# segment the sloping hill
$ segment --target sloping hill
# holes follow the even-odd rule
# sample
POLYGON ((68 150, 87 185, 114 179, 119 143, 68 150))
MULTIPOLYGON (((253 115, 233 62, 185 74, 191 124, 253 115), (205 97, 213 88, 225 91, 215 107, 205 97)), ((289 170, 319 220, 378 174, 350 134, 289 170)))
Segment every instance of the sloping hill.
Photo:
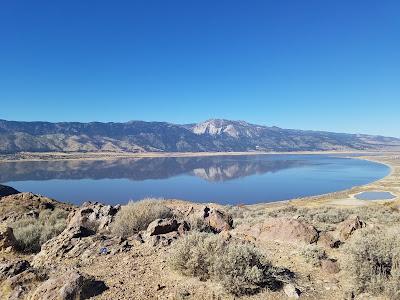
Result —
POLYGON ((144 152, 153 151, 158 152, 225 151, 293 151, 344 150, 365 150, 388 149, 400 147, 400 139, 378 136, 284 129, 276 127, 270 127, 252 124, 242 121, 236 121, 213 119, 201 123, 181 125, 162 122, 131 121, 124 123, 110 123, 93 122, 89 123, 69 122, 56 123, 44 122, 24 122, 0 120, 0 153, 35 152, 88 152, 95 151, 132 152, 144 152))

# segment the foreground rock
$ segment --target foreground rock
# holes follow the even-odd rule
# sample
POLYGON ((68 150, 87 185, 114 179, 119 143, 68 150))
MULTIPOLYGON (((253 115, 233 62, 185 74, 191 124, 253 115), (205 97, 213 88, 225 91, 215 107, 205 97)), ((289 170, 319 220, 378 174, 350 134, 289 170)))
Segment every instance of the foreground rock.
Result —
POLYGON ((366 226, 366 223, 361 220, 360 220, 359 216, 354 215, 356 216, 351 216, 347 219, 339 224, 338 223, 337 230, 337 231, 341 240, 347 240, 355 230, 362 228, 366 226))
POLYGON ((316 243, 320 246, 327 248, 337 248, 340 246, 341 242, 336 238, 335 238, 333 234, 328 232, 321 232, 319 235, 318 242, 316 243))
POLYGON ((38 267, 54 266, 61 262, 67 263, 70 259, 71 261, 78 259, 81 264, 89 264, 100 255, 113 254, 130 250, 133 244, 141 242, 133 238, 128 241, 118 237, 99 234, 92 234, 92 232, 83 227, 76 228, 72 227, 65 230, 58 236, 50 240, 43 244, 40 252, 34 257, 32 262, 33 266, 38 267))
POLYGON ((237 229, 237 233, 245 237, 245 239, 263 241, 274 241, 299 244, 309 244, 317 242, 319 236, 317 230, 312 225, 300 220, 288 218, 273 218, 263 221, 265 222, 258 223, 252 226, 244 225, 240 225, 237 229))
POLYGON ((14 236, 12 228, 9 227, 4 224, 0 224, 0 251, 5 251, 9 252, 15 250, 17 246, 17 242, 14 236))
POLYGON ((205 207, 203 216, 204 220, 214 233, 219 233, 223 231, 231 230, 232 229, 233 221, 232 217, 228 214, 224 213, 221 211, 216 209, 212 209, 208 207, 205 207))
POLYGON ((3 280, 17 275, 30 268, 30 265, 28 261, 24 260, 17 260, 19 261, 10 262, 0 263, 0 280, 3 280))
POLYGON ((37 287, 37 289, 31 294, 30 300, 40 300, 44 299, 53 300, 88 299, 101 293, 107 289, 106 285, 101 281, 96 281, 94 277, 85 275, 75 270, 70 270, 66 272, 60 272, 58 276, 53 277, 45 281, 37 287))
POLYGON ((175 219, 170 218, 168 219, 158 219, 150 223, 146 231, 147 240, 154 246, 160 245, 165 246, 170 245, 173 240, 175 240, 190 230, 189 224, 185 221, 179 221, 175 219))
POLYGON ((119 205, 115 206, 108 205, 104 205, 97 202, 86 202, 82 204, 83 205, 70 215, 68 227, 80 228, 81 227, 93 233, 97 233, 108 232, 110 228, 109 228, 117 212, 119 211, 120 207, 119 205))
POLYGON ((10 276, 0 284, 0 291, 1 295, 0 299, 5 300, 30 299, 28 297, 30 292, 39 284, 43 281, 47 279, 46 274, 34 268, 28 267, 27 269, 13 276, 9 274, 10 276))
POLYGON ((288 298, 293 299, 298 299, 300 296, 300 291, 292 284, 286 284, 283 286, 283 290, 285 294, 286 294, 288 298))
POLYGON ((74 207, 71 205, 59 202, 55 200, 42 196, 31 193, 20 193, 2 197, 0 197, 0 222, 12 223, 18 220, 27 216, 38 216, 41 211, 46 210, 52 210, 57 209, 64 210, 68 212, 72 211, 74 207))

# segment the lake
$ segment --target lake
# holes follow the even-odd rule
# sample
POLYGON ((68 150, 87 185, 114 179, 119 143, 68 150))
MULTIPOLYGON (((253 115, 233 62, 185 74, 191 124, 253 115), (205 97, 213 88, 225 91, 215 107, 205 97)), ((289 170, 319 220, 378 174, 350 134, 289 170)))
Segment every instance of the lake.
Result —
POLYGON ((182 199, 201 202, 215 202, 223 204, 247 204, 276 201, 315 195, 342 190, 376 181, 390 173, 387 166, 373 162, 336 156, 320 155, 268 155, 221 156, 168 158, 127 158, 112 160, 79 160, 16 162, 0 163, 0 183, 12 186, 18 190, 41 194, 59 200, 79 204, 87 200, 98 201, 111 204, 124 203, 146 197, 158 197, 182 199))

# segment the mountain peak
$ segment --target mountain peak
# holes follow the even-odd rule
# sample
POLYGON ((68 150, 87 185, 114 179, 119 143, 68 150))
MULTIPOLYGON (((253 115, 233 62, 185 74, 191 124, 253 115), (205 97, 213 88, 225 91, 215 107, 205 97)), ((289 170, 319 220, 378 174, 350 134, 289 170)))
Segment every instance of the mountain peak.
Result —
POLYGON ((210 119, 196 124, 191 128, 192 132, 198 135, 202 135, 207 134, 212 136, 225 135, 238 139, 240 137, 252 137, 260 127, 255 126, 247 122, 239 120, 240 121, 235 121, 223 119, 210 119))

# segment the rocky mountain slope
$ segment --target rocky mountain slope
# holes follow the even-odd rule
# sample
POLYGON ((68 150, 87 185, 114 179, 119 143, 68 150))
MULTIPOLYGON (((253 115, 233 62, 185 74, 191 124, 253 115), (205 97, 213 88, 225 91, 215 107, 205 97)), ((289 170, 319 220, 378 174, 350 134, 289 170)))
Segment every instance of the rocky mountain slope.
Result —
POLYGON ((58 123, 42 122, 24 122, 0 120, 0 153, 6 154, 21 152, 90 152, 95 151, 132 152, 162 152, 229 151, 307 151, 330 150, 368 150, 400 148, 400 139, 387 137, 356 134, 349 134, 313 131, 292 130, 251 124, 243 121, 233 121, 217 119, 213 119, 201 123, 181 125, 162 122, 131 121, 124 123, 107 123, 93 122, 89 123, 67 122, 58 123))

